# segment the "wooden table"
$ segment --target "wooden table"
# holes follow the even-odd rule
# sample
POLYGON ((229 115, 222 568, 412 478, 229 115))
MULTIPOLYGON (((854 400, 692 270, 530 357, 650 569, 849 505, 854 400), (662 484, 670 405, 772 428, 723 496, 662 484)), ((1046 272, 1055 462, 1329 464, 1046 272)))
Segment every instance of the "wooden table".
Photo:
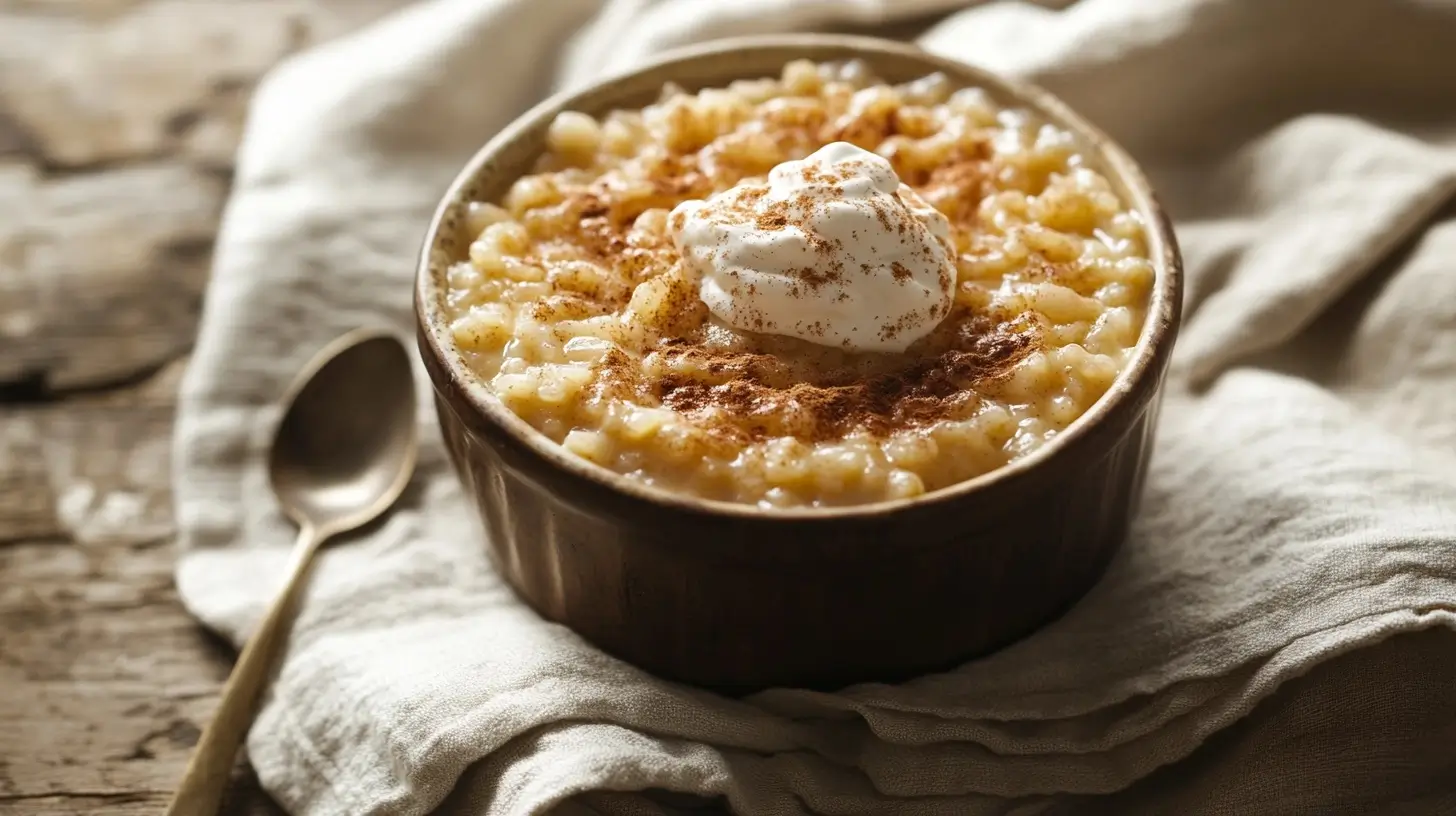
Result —
MULTIPOLYGON (((233 654, 186 615, 173 588, 173 527, 169 481, 169 444, 176 390, 195 331, 217 224, 250 91, 268 67, 300 48, 351 29, 398 3, 391 0, 0 0, 0 814, 155 814, 162 810, 220 690, 233 654)), ((228 813, 279 813, 240 764, 228 813)))

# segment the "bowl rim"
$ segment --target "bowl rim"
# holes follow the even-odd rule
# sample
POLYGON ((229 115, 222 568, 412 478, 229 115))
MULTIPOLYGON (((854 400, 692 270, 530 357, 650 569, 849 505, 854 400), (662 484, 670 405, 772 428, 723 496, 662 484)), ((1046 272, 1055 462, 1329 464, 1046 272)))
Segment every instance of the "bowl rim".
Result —
MULTIPOLYGON (((414 301, 421 352, 434 358, 428 369, 437 389, 457 388, 476 418, 494 427, 547 466, 598 489, 657 508, 738 521, 837 522, 876 519, 963 501, 1023 485, 1054 463, 1072 464, 1074 450, 1100 455, 1087 449, 1116 413, 1134 411, 1158 389, 1146 380, 1162 378, 1178 331, 1183 293, 1182 261, 1170 220, 1139 166, 1111 138, 1045 89, 1026 81, 997 74, 976 65, 923 50, 915 45, 871 36, 803 33, 723 38, 667 51, 654 59, 583 86, 555 93, 520 115, 478 149, 452 180, 432 215, 416 265, 414 301), (570 453, 510 410, 467 365, 451 339, 432 265, 449 263, 439 246, 442 226, 491 159, 576 102, 633 83, 672 66, 699 63, 746 51, 788 51, 803 50, 802 59, 827 59, 814 51, 845 51, 919 61, 927 73, 944 72, 956 86, 980 86, 1001 103, 1025 107, 1072 133, 1096 155, 1099 168, 1124 189, 1147 232, 1149 255, 1155 269, 1155 283, 1134 354, 1105 393, 1065 430, 1034 452, 981 475, 912 497, 832 507, 764 508, 759 505, 710 499, 647 484, 570 453)), ((717 84, 761 76, 727 73, 717 84)), ((616 107, 610 102, 593 106, 599 111, 616 107)))

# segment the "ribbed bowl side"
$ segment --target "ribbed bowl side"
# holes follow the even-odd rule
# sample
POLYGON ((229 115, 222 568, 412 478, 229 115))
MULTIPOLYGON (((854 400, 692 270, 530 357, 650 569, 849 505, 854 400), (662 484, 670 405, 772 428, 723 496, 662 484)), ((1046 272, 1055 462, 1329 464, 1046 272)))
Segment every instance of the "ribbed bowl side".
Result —
POLYGON ((1150 449, 1158 396, 1150 400, 1125 434, 1092 467, 1007 502, 996 518, 960 511, 956 505, 908 520, 891 518, 824 523, 696 524, 582 507, 533 476, 531 469, 467 425, 444 394, 437 402, 446 444, 486 529, 489 554, 508 583, 543 617, 566 624, 603 650, 666 678, 739 693, 772 686, 831 688, 862 681, 893 681, 952 666, 1017 640, 1063 613, 1095 583, 1127 532, 1150 449), (723 557, 722 549, 749 536, 819 556, 787 562, 723 557))

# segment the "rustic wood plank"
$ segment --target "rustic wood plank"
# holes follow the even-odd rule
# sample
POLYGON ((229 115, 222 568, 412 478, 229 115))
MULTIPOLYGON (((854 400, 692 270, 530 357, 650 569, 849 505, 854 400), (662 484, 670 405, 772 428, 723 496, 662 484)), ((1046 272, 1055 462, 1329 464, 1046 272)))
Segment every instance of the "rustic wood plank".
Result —
POLYGON ((50 540, 58 539, 64 532, 56 516, 56 501, 50 485, 44 462, 39 426, 34 417, 16 411, 13 415, 0 415, 0 521, 0 546, 19 540, 35 539, 50 540))
POLYGON ((226 189, 222 180, 202 170, 174 161, 148 161, 96 173, 49 178, 28 162, 0 165, 0 263, 9 268, 0 277, 0 335, 4 335, 5 353, 0 360, 0 381, 39 375, 55 389, 109 384, 170 359, 189 347, 194 333, 216 224, 226 189))
MULTIPOLYGON (((164 811, 169 801, 168 795, 153 793, 127 793, 121 794, 73 795, 26 797, 10 799, 0 796, 0 816, 90 816, 103 813, 115 816, 154 816, 164 811)), ((221 816, 279 816, 284 812, 254 788, 250 790, 245 786, 256 786, 256 782, 249 779, 239 782, 238 792, 230 793, 229 798, 225 800, 221 816)))
POLYGON ((258 78, 273 64, 309 44, 345 31, 397 4, 399 0, 167 0, 55 4, 0 0, 0 344, 0 383, 36 377, 53 390, 110 385, 160 365, 187 349, 193 338, 213 240, 249 98, 258 78))
MULTIPOLYGON (((154 814, 164 809, 201 727, 210 715, 233 654, 188 617, 174 591, 169 446, 177 386, 196 327, 213 241, 250 95, 261 75, 280 59, 312 43, 344 33, 403 3, 395 0, 0 0, 0 576, 0 814, 154 814)), ((226 812, 235 816, 279 814, 241 760, 226 812)))
MULTIPOLYGON (((173 587, 173 551, 166 463, 175 389, 182 367, 179 362, 132 388, 27 407, 18 416, 47 431, 42 479, 61 495, 56 523, 68 536, 62 541, 14 542, 0 549, 0 688, 0 813, 99 813, 156 812, 180 776, 190 750, 212 710, 232 656, 227 648, 205 633, 183 610, 173 587)), ((249 776, 241 776, 240 807, 265 801, 249 776)), ((11 517, 3 517, 3 529, 15 529, 11 517)))
MULTIPOLYGON (((130 803, 155 809, 175 784, 201 728, 214 706, 231 654, 185 615, 172 587, 170 550, 152 541, 128 545, 79 546, 19 545, 0 550, 0 572, 11 578, 0 591, 0 697, 0 745, 23 749, 0 753, 0 811, 35 812, 40 801, 54 812, 101 812, 130 803)), ((244 787, 243 801, 258 801, 257 790, 244 787)))

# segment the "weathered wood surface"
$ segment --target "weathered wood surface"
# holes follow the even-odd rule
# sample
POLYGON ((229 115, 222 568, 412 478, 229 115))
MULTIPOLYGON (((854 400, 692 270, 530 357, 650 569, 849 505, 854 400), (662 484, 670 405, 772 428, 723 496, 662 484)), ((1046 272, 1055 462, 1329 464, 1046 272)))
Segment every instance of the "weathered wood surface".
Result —
MULTIPOLYGON (((0 0, 0 814, 153 814, 161 812, 218 694, 233 655, 186 616, 174 591, 168 451, 176 388, 195 330, 212 245, 250 92, 267 68, 306 45, 344 32, 398 4, 391 0, 0 0)), ((278 814, 240 762, 228 813, 278 814)))

